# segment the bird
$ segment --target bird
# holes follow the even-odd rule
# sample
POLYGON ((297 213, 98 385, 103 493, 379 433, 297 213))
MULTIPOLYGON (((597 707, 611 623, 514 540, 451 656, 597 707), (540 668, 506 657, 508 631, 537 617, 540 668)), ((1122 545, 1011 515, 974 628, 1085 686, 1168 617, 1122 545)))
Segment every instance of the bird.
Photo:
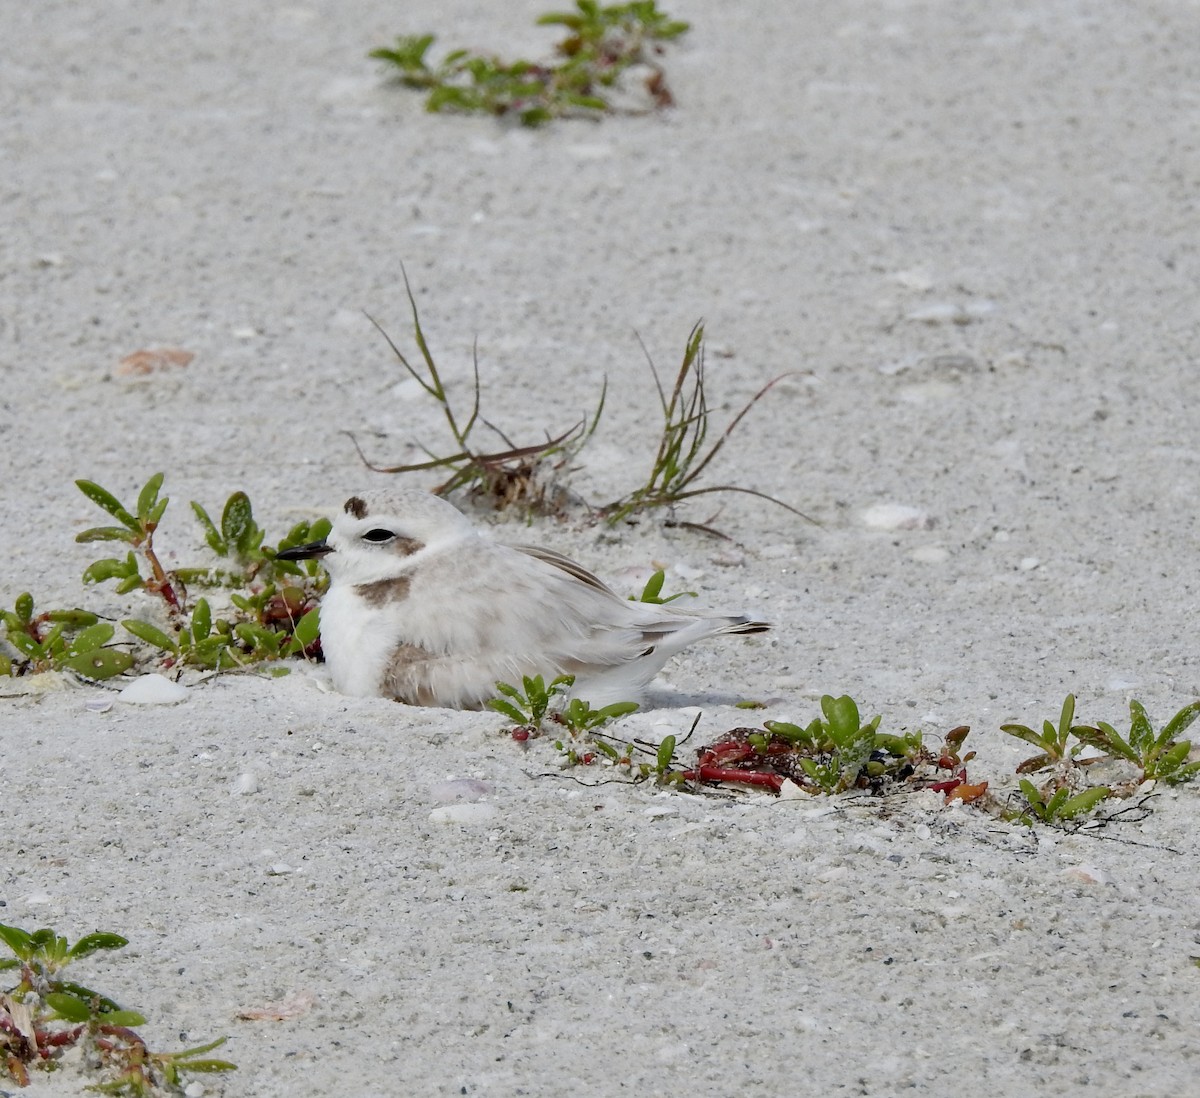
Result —
POLYGON ((451 503, 421 488, 400 486, 351 495, 336 516, 326 539, 278 552, 282 560, 320 559, 331 578, 319 610, 322 650, 335 690, 349 695, 387 697, 410 705, 479 710, 498 694, 497 682, 520 684, 525 676, 574 676, 570 694, 598 708, 617 702, 640 702, 649 683, 671 657, 697 641, 724 634, 756 634, 770 629, 769 624, 745 615, 714 615, 622 598, 584 567, 551 549, 493 541, 451 503))

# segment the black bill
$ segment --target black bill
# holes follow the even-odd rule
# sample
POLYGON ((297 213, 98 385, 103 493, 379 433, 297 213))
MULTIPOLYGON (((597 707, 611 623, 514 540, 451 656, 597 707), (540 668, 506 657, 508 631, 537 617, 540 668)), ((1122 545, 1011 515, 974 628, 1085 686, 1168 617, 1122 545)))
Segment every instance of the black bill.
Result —
POLYGON ((290 561, 295 561, 323 557, 335 550, 323 540, 283 550, 276 555, 276 559, 290 561))

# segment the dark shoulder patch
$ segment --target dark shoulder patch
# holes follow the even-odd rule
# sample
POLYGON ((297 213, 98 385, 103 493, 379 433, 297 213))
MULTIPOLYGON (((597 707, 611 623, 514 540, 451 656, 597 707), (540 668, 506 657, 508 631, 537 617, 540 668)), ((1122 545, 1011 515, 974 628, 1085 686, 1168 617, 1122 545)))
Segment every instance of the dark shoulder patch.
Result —
POLYGON ((344 511, 357 519, 362 519, 366 517, 367 513, 367 506, 364 500, 356 496, 352 496, 344 503, 344 511))
POLYGON ((407 575, 354 586, 354 591, 370 605, 377 608, 403 601, 408 595, 411 582, 407 575))

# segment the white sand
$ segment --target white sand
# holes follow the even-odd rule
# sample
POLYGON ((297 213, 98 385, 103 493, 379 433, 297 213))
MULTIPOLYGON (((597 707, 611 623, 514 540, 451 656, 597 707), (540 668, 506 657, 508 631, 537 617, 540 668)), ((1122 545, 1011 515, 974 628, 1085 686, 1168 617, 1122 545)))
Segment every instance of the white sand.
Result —
MULTIPOLYGON (((71 539, 100 515, 71 485, 88 476, 128 497, 160 468, 173 501, 161 542, 180 564, 197 560, 190 498, 213 509, 242 487, 273 534, 381 478, 362 469, 345 430, 382 461, 411 460, 414 440, 439 445, 439 416, 410 392, 363 309, 411 347, 402 261, 449 379, 464 393, 477 336, 489 416, 524 442, 571 424, 610 378, 610 412, 572 487, 601 502, 631 488, 654 446, 656 407, 634 331, 670 371, 696 318, 708 322, 712 392, 731 411, 773 375, 794 370, 737 434, 713 475, 783 496, 820 521, 819 529, 741 496, 725 499, 719 520, 738 547, 645 521, 614 536, 602 527, 521 529, 623 584, 658 560, 715 608, 757 607, 778 624, 765 641, 713 643, 667 668, 681 699, 704 706, 700 739, 747 721, 729 700, 777 697, 768 717, 810 717, 821 692, 851 693, 892 728, 973 726, 974 774, 1005 790, 1023 753, 997 726, 1052 716, 1071 690, 1085 719, 1122 722, 1131 695, 1162 720, 1200 693, 1195 645, 1196 476, 1196 8, 1180 4, 913 4, 667 5, 696 28, 666 59, 677 112, 524 132, 488 120, 430 116, 363 56, 401 31, 441 30, 444 42, 538 53, 554 35, 528 28, 544 3, 71 4, 8 4, 0 37, 0 441, 4 449, 1 603, 29 589, 43 606, 83 603, 116 616, 148 607, 78 583, 95 550, 71 539), (156 345, 188 349, 194 361, 141 379, 113 376, 123 356, 156 345)), ((205 1082, 211 1095, 367 1095, 1184 1094, 1194 1081, 1197 1021, 1196 790, 1164 794, 1148 819, 1090 836, 1028 831, 928 797, 854 806, 671 795, 619 784, 590 789, 556 773, 553 750, 499 737, 500 719, 342 698, 301 672, 282 680, 223 676, 174 706, 87 711, 88 688, 0 701, 0 922, 126 934, 130 948, 80 967, 78 978, 147 1013, 160 1048, 227 1034, 238 1074, 205 1082), (493 788, 472 820, 435 822, 439 782, 473 776, 493 788), (237 1012, 300 995, 314 1004, 292 1021, 238 1021, 237 1012)), ((28 1093, 76 1094, 80 1077, 63 1073, 28 1093)), ((685 716, 664 708, 633 721, 638 731, 685 716)), ((721 501, 709 498, 680 517, 706 520, 721 501)))

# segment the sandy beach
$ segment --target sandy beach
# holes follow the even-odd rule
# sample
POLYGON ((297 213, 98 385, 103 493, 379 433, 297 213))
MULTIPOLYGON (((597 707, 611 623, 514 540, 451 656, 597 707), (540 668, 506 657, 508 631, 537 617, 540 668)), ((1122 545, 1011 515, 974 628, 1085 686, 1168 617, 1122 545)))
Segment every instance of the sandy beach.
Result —
MULTIPOLYGON (((156 614, 152 601, 79 580, 98 550, 73 538, 101 517, 72 481, 88 477, 128 499, 158 470, 171 500, 158 540, 168 566, 206 561, 189 500, 213 510, 243 488, 271 539, 388 480, 361 462, 406 463, 447 442, 438 410, 413 386, 366 315, 413 350, 402 264, 447 383, 467 401, 477 345, 486 417, 521 445, 561 432, 588 414, 607 378, 606 414, 568 481, 580 498, 601 505, 638 486, 659 438, 658 400, 639 340, 664 374, 676 368, 693 324, 704 320, 715 428, 782 373, 715 461, 711 479, 785 499, 814 522, 745 495, 702 496, 669 517, 723 529, 721 541, 647 513, 634 524, 495 518, 497 537, 551 546, 632 594, 656 566, 710 608, 767 614, 772 632, 700 645, 668 664, 651 704, 619 727, 650 741, 697 726, 697 744, 754 719, 811 720, 822 694, 850 694, 889 730, 970 728, 971 774, 1005 797, 1028 750, 999 727, 1054 718, 1071 692, 1084 719, 1127 727, 1130 697, 1161 722, 1200 695, 1196 644, 1196 304, 1200 9, 1178 2, 726 4, 697 0, 663 5, 693 28, 662 57, 677 104, 671 112, 523 129, 493 119, 432 114, 365 55, 401 33, 438 32, 439 44, 544 56, 555 38, 536 3, 77 4, 8 5, 0 38, 0 431, 9 473, 0 482, 0 606, 30 590, 41 607, 81 605, 115 619, 156 614), (154 347, 187 351, 188 361, 140 373, 121 361, 154 347)), ((596 766, 565 771, 548 741, 514 744, 501 718, 332 693, 317 667, 192 678, 179 705, 97 708, 113 687, 0 679, 0 923, 124 934, 128 948, 82 962, 76 977, 148 1016, 147 1037, 164 1051, 226 1035, 237 1073, 199 1078, 189 1096, 618 1095, 1184 1095, 1195 1083, 1200 985, 1198 787, 1157 788, 1145 812, 1079 834, 1017 825, 934 794, 793 800, 633 785, 596 766), (465 812, 444 783, 466 777, 488 788, 465 812), (284 1005, 285 1021, 240 1018, 284 1005)), ((80 1094, 87 1078, 75 1069, 39 1076, 23 1095, 80 1094)))

